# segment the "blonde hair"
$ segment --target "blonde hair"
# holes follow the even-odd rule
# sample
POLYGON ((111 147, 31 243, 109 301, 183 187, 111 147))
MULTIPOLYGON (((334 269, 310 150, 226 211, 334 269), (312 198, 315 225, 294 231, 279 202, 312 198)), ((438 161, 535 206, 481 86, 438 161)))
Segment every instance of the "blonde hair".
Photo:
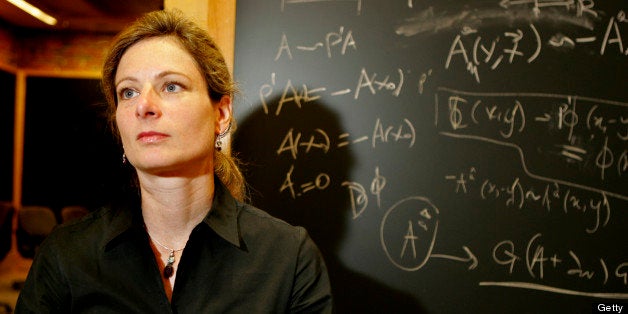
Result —
MULTIPOLYGON (((142 40, 154 37, 169 36, 177 39, 180 44, 192 57, 195 61, 206 82, 209 96, 212 101, 219 101, 224 96, 233 96, 237 91, 221 51, 207 32, 188 19, 179 11, 156 11, 146 14, 117 35, 104 61, 101 84, 107 103, 107 115, 115 136, 119 137, 119 132, 115 120, 117 101, 115 86, 115 78, 118 66, 123 55, 129 47, 142 40)), ((235 198, 242 201, 246 196, 244 179, 238 165, 238 160, 231 155, 228 148, 214 151, 214 172, 235 198)), ((232 117, 231 134, 235 129, 235 122, 232 117)))

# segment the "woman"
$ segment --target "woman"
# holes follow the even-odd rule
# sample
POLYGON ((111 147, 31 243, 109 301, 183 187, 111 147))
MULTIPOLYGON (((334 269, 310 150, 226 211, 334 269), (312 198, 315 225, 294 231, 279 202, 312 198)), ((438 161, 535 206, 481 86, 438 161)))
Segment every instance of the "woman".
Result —
POLYGON ((318 250, 303 228, 294 227, 242 202, 244 192, 242 176, 227 151, 224 137, 234 130, 231 97, 234 87, 224 60, 215 44, 205 32, 176 12, 157 11, 147 14, 119 35, 105 61, 102 83, 108 102, 114 127, 119 134, 124 152, 123 161, 134 167, 140 192, 139 202, 104 208, 73 224, 58 228, 48 237, 34 261, 16 307, 16 313, 36 312, 189 313, 252 313, 331 312, 331 293, 325 265, 318 250))

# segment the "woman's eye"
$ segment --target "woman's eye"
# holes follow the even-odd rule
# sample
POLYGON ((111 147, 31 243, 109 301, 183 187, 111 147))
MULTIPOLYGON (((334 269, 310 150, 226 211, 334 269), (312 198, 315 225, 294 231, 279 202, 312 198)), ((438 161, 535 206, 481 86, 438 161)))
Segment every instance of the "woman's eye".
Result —
POLYGON ((134 97, 138 94, 137 92, 131 89, 124 89, 121 93, 122 99, 130 99, 134 97))
POLYGON ((180 90, 181 88, 178 84, 174 83, 168 83, 167 85, 166 83, 165 90, 168 92, 176 92, 180 90))

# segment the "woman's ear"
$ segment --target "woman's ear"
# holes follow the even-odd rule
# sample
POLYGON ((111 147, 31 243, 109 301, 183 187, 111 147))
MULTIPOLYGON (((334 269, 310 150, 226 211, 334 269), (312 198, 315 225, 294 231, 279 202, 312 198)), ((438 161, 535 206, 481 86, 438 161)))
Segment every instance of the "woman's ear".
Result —
POLYGON ((215 108, 216 118, 216 134, 220 134, 228 130, 230 126, 229 125, 232 120, 232 102, 230 96, 224 95, 217 104, 215 108))

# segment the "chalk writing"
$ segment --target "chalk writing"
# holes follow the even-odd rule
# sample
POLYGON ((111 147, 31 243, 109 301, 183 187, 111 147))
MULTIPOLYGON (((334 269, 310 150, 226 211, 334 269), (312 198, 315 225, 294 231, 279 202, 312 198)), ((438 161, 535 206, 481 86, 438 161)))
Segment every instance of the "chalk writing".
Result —
MULTIPOLYGON (((311 43, 307 45, 295 45, 297 50, 305 52, 315 52, 319 50, 325 50, 327 58, 332 58, 335 51, 332 49, 337 48, 339 51, 340 55, 345 55, 350 48, 353 51, 357 50, 357 45, 351 30, 345 31, 344 26, 340 26, 338 31, 330 32, 326 34, 324 40, 311 43)), ((285 33, 282 35, 280 44, 276 55, 274 59, 276 61, 285 56, 292 61, 293 55, 290 43, 285 33)))
POLYGON ((398 124, 386 124, 378 117, 374 124, 371 136, 366 135, 362 136, 352 137, 350 133, 342 133, 338 135, 334 142, 325 130, 317 128, 313 130, 310 134, 304 135, 302 131, 297 131, 293 128, 288 129, 280 144, 276 151, 277 156, 287 153, 294 159, 298 158, 299 154, 308 154, 315 151, 319 151, 325 154, 332 148, 341 148, 349 146, 351 144, 356 144, 370 140, 372 148, 376 148, 378 145, 392 143, 407 143, 408 148, 413 148, 416 137, 416 132, 414 126, 407 118, 398 124))
POLYGON ((299 184, 295 184, 292 178, 292 175, 294 171, 294 165, 291 165, 279 190, 279 194, 287 190, 290 194, 293 199, 304 194, 313 190, 325 190, 331 184, 331 179, 329 175, 325 173, 320 173, 311 181, 299 184))
MULTIPOLYGON (((386 187, 387 181, 386 177, 381 173, 379 167, 375 167, 374 174, 368 190, 364 188, 363 184, 353 181, 343 181, 340 185, 341 188, 345 188, 348 194, 348 198, 351 202, 352 218, 357 219, 365 212, 369 204, 369 194, 375 196, 377 203, 377 208, 381 208, 382 194, 386 187)), ((295 182, 293 177, 295 170, 295 166, 291 165, 285 176, 278 190, 279 194, 287 193, 292 200, 302 196, 311 191, 323 191, 332 188, 332 175, 323 172, 319 173, 311 180, 304 182, 295 182)))
MULTIPOLYGON (((270 82, 261 85, 258 91, 259 100, 265 113, 269 115, 269 105, 268 100, 276 96, 276 91, 280 91, 281 94, 277 101, 274 115, 279 116, 284 108, 284 105, 293 104, 298 108, 302 108, 303 105, 319 100, 322 96, 341 96, 351 94, 352 88, 345 88, 333 89, 320 85, 313 87, 306 84, 295 85, 290 78, 284 84, 278 85, 275 73, 272 72, 270 82), (281 90, 275 90, 276 87, 281 90)), ((403 69, 397 69, 395 77, 392 75, 381 76, 377 73, 370 73, 364 68, 362 68, 356 78, 356 87, 353 91, 353 99, 358 100, 361 94, 367 94, 374 95, 387 92, 394 97, 398 97, 403 89, 406 77, 403 69)))
POLYGON ((414 127, 411 122, 407 119, 403 119, 403 123, 396 126, 383 124, 379 118, 376 121, 374 130, 372 138, 372 147, 375 148, 378 143, 399 142, 404 141, 408 142, 408 148, 410 148, 414 145, 416 136, 416 132, 414 127))
MULTIPOLYGON (((452 266, 452 277, 460 273, 480 286, 525 289, 549 293, 610 299, 628 299, 628 262, 621 237, 614 239, 625 223, 628 179, 628 105, 622 92, 609 91, 624 78, 622 70, 628 48, 625 42, 628 20, 624 10, 604 12, 610 7, 624 7, 616 3, 587 0, 501 0, 459 3, 455 1, 421 3, 411 0, 390 1, 385 4, 355 0, 282 0, 277 23, 273 20, 266 59, 275 61, 254 63, 263 77, 250 88, 269 122, 283 114, 289 121, 264 149, 270 150, 269 164, 280 173, 277 182, 267 182, 283 201, 293 202, 333 198, 333 202, 345 204, 351 225, 344 231, 339 258, 347 267, 384 281, 395 281, 386 275, 367 273, 382 264, 359 261, 345 253, 367 246, 363 241, 375 235, 362 232, 379 229, 380 251, 372 254, 373 259, 381 258, 395 272, 417 272, 429 264, 452 266), (312 124, 298 124, 309 105, 338 116, 331 124, 312 116, 312 124), (319 162, 334 163, 338 152, 353 156, 342 171, 317 169, 319 162), (337 12, 329 21, 318 14, 326 10, 337 12), (308 22, 308 27, 294 27, 292 20, 308 22)), ((414 295, 429 284, 410 279, 406 282, 390 284, 414 295)))
MULTIPOLYGON (((603 41, 601 45, 600 52, 601 56, 605 54, 607 48, 611 46, 615 44, 620 54, 628 55, 628 49, 625 48, 622 39, 620 30, 618 25, 618 21, 612 16, 609 21, 608 26, 604 35, 603 41)), ((618 14, 618 20, 622 21, 624 17, 623 11, 618 14)))
MULTIPOLYGON (((591 45, 596 44, 599 40, 599 54, 604 56, 607 52, 607 49, 611 49, 621 55, 628 55, 628 50, 624 45, 622 37, 622 31, 626 31, 621 28, 619 23, 625 20, 625 13, 621 10, 617 15, 609 18, 604 31, 604 34, 593 34, 590 36, 569 36, 562 33, 555 33, 548 41, 548 45, 552 47, 556 47, 573 49, 580 45, 591 45)), ((596 13, 593 11, 586 11, 591 12, 596 13)))
MULTIPOLYGON (((619 11, 616 15, 609 18, 603 33, 593 33, 589 35, 568 35, 560 31, 548 36, 548 40, 544 40, 542 35, 533 23, 528 24, 526 28, 518 28, 505 31, 500 35, 489 39, 484 38, 478 29, 475 29, 465 24, 472 21, 462 22, 464 26, 452 41, 445 63, 445 69, 449 69, 458 58, 477 83, 481 83, 480 74, 484 66, 493 71, 497 69, 504 63, 512 64, 521 58, 528 63, 534 62, 540 55, 545 41, 549 47, 573 49, 580 45, 599 45, 599 55, 606 55, 611 49, 621 55, 628 55, 628 48, 624 45, 622 37, 622 23, 626 20, 624 11, 619 11), (530 47, 525 50, 521 47, 530 47)), ((529 4, 534 4, 533 13, 538 18, 542 7, 548 7, 563 6, 568 9, 576 7, 576 16, 582 19, 588 29, 593 29, 594 25, 589 25, 588 18, 598 18, 598 14, 594 9, 594 2, 585 3, 570 1, 552 1, 548 2, 538 1, 502 1, 501 5, 506 8, 516 5, 529 4)), ((407 34, 409 29, 422 28, 417 26, 411 27, 405 26, 398 29, 397 34, 407 34)), ((424 21, 420 23, 429 23, 424 21)))
POLYGON ((401 200, 388 209, 383 218, 380 228, 380 238, 382 246, 390 261, 397 267, 405 271, 416 271, 425 266, 430 259, 444 259, 468 264, 467 269, 472 270, 478 266, 478 261, 474 253, 466 246, 462 247, 466 255, 461 256, 448 254, 441 254, 433 253, 438 230, 440 211, 426 197, 415 196, 401 200), (390 227, 396 225, 398 221, 406 221, 404 230, 390 227))
POLYGON ((506 208, 510 207, 532 212, 559 212, 570 215, 580 215, 588 221, 585 231, 589 233, 594 233, 607 226, 610 220, 612 209, 605 193, 601 192, 592 196, 588 193, 566 187, 556 182, 544 183, 540 185, 526 183, 520 178, 516 177, 506 182, 499 182, 495 179, 482 177, 476 167, 470 167, 470 169, 447 175, 443 179, 452 183, 452 190, 457 194, 474 196, 482 200, 494 202, 501 201, 506 208))
MULTIPOLYGON (((349 193, 349 198, 351 202, 351 207, 353 215, 352 218, 355 219, 362 215, 368 206, 369 195, 363 185, 357 182, 349 181, 344 181, 341 185, 347 188, 349 193)), ((376 167, 374 177, 370 185, 370 189, 369 190, 372 195, 376 196, 377 200, 377 207, 380 208, 381 204, 382 192, 386 186, 386 177, 380 174, 379 167, 376 167)))
POLYGON ((367 72, 365 68, 362 68, 356 89, 355 90, 354 99, 358 99, 360 92, 363 88, 367 88, 367 91, 374 95, 379 91, 390 91, 393 96, 399 96, 404 83, 404 74, 402 69, 398 69, 397 72, 398 76, 397 81, 392 81, 390 75, 386 75, 383 79, 377 79, 377 72, 370 75, 367 72))
POLYGON ((330 142, 329 138, 323 130, 319 129, 314 130, 315 134, 311 135, 309 139, 305 141, 301 141, 301 131, 295 137, 293 129, 289 129, 280 146, 276 152, 278 156, 284 152, 288 152, 292 155, 293 159, 297 159, 297 156, 299 147, 304 147, 305 153, 309 153, 313 148, 319 149, 325 153, 329 152, 330 142))
MULTIPOLYGON (((522 165, 529 176, 553 182, 560 181, 547 178, 543 178, 527 169, 526 160, 534 154, 541 154, 543 158, 555 158, 563 164, 579 164, 597 171, 600 184, 608 178, 628 180, 628 167, 626 163, 628 152, 625 135, 628 131, 628 104, 599 99, 576 96, 526 93, 471 93, 440 88, 436 101, 435 119, 437 126, 447 125, 447 131, 440 133, 446 136, 478 140, 515 148, 520 154, 522 165), (548 147, 533 147, 533 151, 523 151, 523 142, 531 142, 532 138, 525 138, 531 121, 535 121, 534 130, 545 129, 545 137, 555 139, 548 147), (441 104, 442 98, 446 99, 446 104, 441 104), (445 119, 446 124, 437 122, 445 119)), ((625 189, 621 192, 608 191, 598 188, 585 186, 561 180, 561 184, 593 191, 626 200, 625 189)), ((563 173, 569 173, 568 167, 563 173)))
MULTIPOLYGON (((478 259, 468 246, 461 246, 467 255, 461 256, 434 253, 440 219, 440 212, 428 198, 416 196, 401 200, 388 209, 383 218, 380 227, 380 238, 383 249, 392 264, 403 271, 418 271, 426 265, 431 259, 445 259, 469 264, 468 270, 473 270, 479 267, 478 259), (394 221, 405 221, 405 224, 394 223, 394 221), (389 226, 406 226, 403 228, 393 228, 389 226)), ((583 264, 581 257, 575 250, 568 249, 566 254, 563 250, 549 249, 541 243, 542 233, 537 233, 530 238, 523 249, 519 250, 513 240, 504 240, 496 243, 492 250, 492 261, 498 265, 505 267, 509 276, 521 268, 533 279, 544 280, 548 271, 561 273, 565 276, 587 281, 598 280, 599 284, 603 286, 608 284, 612 279, 628 287, 628 261, 617 261, 611 264, 603 257, 599 258, 597 263, 591 263, 583 264)), ((574 291, 545 285, 517 282, 493 282, 483 281, 478 284, 484 286, 506 286, 533 289, 557 293, 609 298, 628 299, 628 294, 622 293, 603 293, 574 291)))
MULTIPOLYGON (((573 250, 568 249, 566 254, 564 250, 554 249, 548 249, 541 241, 543 236, 540 232, 530 238, 523 249, 518 250, 514 242, 510 240, 505 240, 497 243, 494 247, 492 253, 492 258, 495 263, 501 266, 506 266, 508 275, 512 275, 517 269, 518 265, 526 271, 531 278, 540 280, 545 279, 547 271, 562 273, 562 275, 586 281, 590 281, 597 280, 600 285, 607 285, 612 280, 616 280, 625 286, 628 285, 626 278, 626 271, 627 261, 619 261, 614 265, 610 265, 603 257, 598 259, 595 263, 583 263, 580 256, 573 250)), ((619 294, 614 297, 628 298, 628 294, 619 294)))
POLYGON ((356 15, 360 15, 362 8, 362 0, 281 0, 281 9, 280 7, 281 12, 284 12, 287 6, 291 6, 310 3, 313 4, 319 4, 321 5, 329 3, 334 4, 350 3, 354 3, 355 7, 356 15))
POLYGON ((521 6, 526 7, 532 4, 532 10, 536 16, 540 15, 543 9, 548 8, 557 8, 566 10, 568 12, 575 8, 576 16, 581 17, 586 14, 596 17, 599 15, 594 9, 595 5, 594 1, 584 0, 579 0, 575 1, 571 0, 556 1, 522 0, 503 0, 499 2, 500 6, 506 9, 515 9, 521 6))
POLYGON ((504 108, 494 104, 486 104, 481 100, 476 100, 473 104, 469 104, 467 99, 457 96, 453 96, 448 98, 448 107, 450 124, 453 130, 463 129, 469 126, 464 116, 462 107, 471 106, 470 119, 474 124, 493 123, 498 125, 499 133, 502 138, 508 138, 512 137, 514 131, 521 133, 525 127, 526 121, 525 113, 521 103, 515 100, 513 104, 509 104, 504 108))
MULTIPOLYGON (((447 30, 462 30, 461 34, 465 35, 476 32, 475 28, 469 25, 477 25, 479 21, 488 20, 497 21, 503 21, 503 24, 512 24, 514 20, 529 21, 541 21, 539 22, 562 20, 561 24, 574 25, 584 29, 593 30, 600 15, 595 7, 595 2, 590 0, 543 1, 533 0, 519 0, 511 1, 506 0, 497 2, 495 6, 480 7, 474 8, 466 7, 459 10, 437 10, 433 5, 421 10, 417 10, 414 16, 408 18, 395 29, 395 33, 406 37, 447 30), (559 10, 555 7, 562 7, 564 11, 559 10), (527 7, 533 5, 531 10, 527 7)), ((621 10, 616 17, 616 21, 625 21, 625 13, 621 10)), ((582 42, 588 42, 584 38, 582 42)))
POLYGON ((465 34, 460 34, 456 36, 452 42, 445 64, 445 69, 449 69, 453 60, 460 58, 467 70, 474 78, 477 83, 480 83, 480 66, 486 65, 492 70, 497 69, 503 61, 512 64, 516 59, 525 58, 525 62, 530 63, 534 62, 539 56, 541 49, 541 38, 535 26, 531 23, 529 26, 534 48, 532 51, 525 52, 520 49, 520 41, 524 39, 524 32, 520 29, 504 32, 503 37, 501 36, 487 40, 478 35, 472 40, 472 44, 463 40, 463 36, 476 33, 476 31, 465 30, 465 34))
POLYGON ((439 211, 427 198, 421 197, 411 197, 402 200, 393 205, 385 214, 380 227, 380 238, 383 249, 391 262, 397 267, 406 271, 415 271, 421 269, 428 261, 434 247, 438 227, 439 211), (408 223, 402 224, 408 228, 404 230, 389 228, 390 225, 396 225, 394 221, 403 221, 408 223), (408 248, 410 245, 412 253, 411 256, 405 253, 408 248))
POLYGON ((430 77, 431 76, 433 71, 431 69, 426 72, 422 73, 418 84, 418 90, 419 94, 423 94, 425 85, 427 81, 428 77, 430 77))
MULTIPOLYGON (((293 104, 300 108, 305 104, 316 100, 320 98, 320 95, 316 94, 326 91, 325 87, 310 88, 305 84, 296 87, 293 85, 291 80, 288 80, 283 87, 283 91, 277 105, 275 113, 278 116, 282 111, 284 104, 293 104)), ((265 113, 268 114, 268 105, 266 101, 267 97, 271 96, 276 82, 274 72, 271 76, 271 84, 265 84, 260 87, 259 92, 260 99, 265 113)))
POLYGON ((361 216, 367 208, 368 204, 368 195, 362 184, 355 182, 346 181, 342 183, 342 187, 347 187, 349 194, 349 199, 351 203, 352 218, 355 219, 361 216))

